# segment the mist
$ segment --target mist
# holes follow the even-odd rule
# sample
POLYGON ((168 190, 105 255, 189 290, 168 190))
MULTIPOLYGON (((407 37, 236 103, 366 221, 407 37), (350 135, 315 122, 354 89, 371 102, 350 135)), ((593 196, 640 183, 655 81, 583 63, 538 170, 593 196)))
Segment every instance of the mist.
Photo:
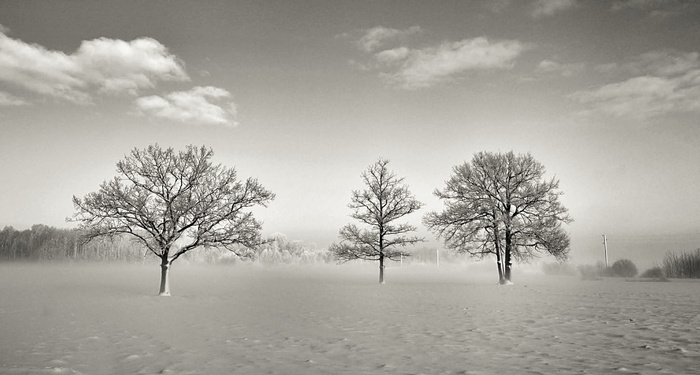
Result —
POLYGON ((526 268, 515 269, 513 286, 498 286, 494 268, 486 262, 473 264, 390 264, 386 271, 386 284, 378 285, 376 262, 344 264, 286 265, 269 266, 246 263, 209 266, 184 262, 172 267, 172 297, 157 297, 159 271, 153 264, 0 264, 0 364, 0 373, 104 374, 147 373, 210 374, 253 373, 287 374, 292 373, 336 374, 343 373, 494 373, 517 370, 554 373, 607 372, 614 371, 692 373, 700 347, 692 335, 700 303, 694 296, 698 284, 694 281, 654 282, 627 282, 618 278, 586 282, 575 276, 550 277, 526 268))

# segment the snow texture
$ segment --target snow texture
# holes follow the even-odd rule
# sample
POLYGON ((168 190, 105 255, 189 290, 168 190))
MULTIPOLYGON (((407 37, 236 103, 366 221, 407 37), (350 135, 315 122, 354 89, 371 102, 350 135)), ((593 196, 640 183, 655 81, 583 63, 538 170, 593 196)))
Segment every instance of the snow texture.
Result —
POLYGON ((684 281, 635 283, 618 280, 583 281, 575 277, 537 277, 531 274, 514 274, 515 286, 499 287, 493 275, 475 274, 469 266, 393 266, 387 269, 387 285, 378 285, 375 264, 331 266, 192 266, 184 263, 174 265, 171 276, 172 298, 156 297, 160 269, 154 265, 0 265, 0 374, 543 374, 695 374, 700 362, 700 345, 697 334, 700 324, 699 281, 684 281))

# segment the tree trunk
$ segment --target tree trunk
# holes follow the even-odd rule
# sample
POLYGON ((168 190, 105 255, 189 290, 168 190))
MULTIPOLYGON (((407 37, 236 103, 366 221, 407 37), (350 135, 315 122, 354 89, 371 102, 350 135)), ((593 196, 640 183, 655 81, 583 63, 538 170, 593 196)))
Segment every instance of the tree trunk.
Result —
POLYGON ((159 296, 170 296, 170 289, 169 276, 171 263, 166 259, 162 259, 161 268, 161 280, 160 285, 159 296))
POLYGON ((496 241, 496 253, 499 282, 500 285, 505 284, 505 281, 503 269, 502 256, 501 252, 500 247, 498 244, 498 241, 496 241))
MULTIPOLYGON (((493 226, 494 232, 494 243, 497 261, 498 272, 499 280, 499 284, 502 285, 506 283, 504 276, 502 260, 502 254, 499 237, 498 224, 493 226)), ((494 218, 496 214, 494 209, 494 218)))
POLYGON ((503 272, 502 264, 500 258, 500 256, 497 252, 497 264, 498 270, 499 284, 505 284, 505 280, 503 272))
POLYGON ((385 284, 384 275, 384 255, 382 254, 380 254, 379 263, 379 283, 381 284, 385 284))
POLYGON ((509 249, 506 253, 505 260, 505 271, 504 275, 505 283, 509 284, 510 282, 511 284, 511 267, 512 269, 511 256, 509 249))
POLYGON ((511 272, 512 262, 511 257, 512 237, 510 231, 506 229, 505 242, 505 269, 504 276, 506 284, 511 284, 511 272))
POLYGON ((378 226, 379 232, 379 266, 380 268, 379 281, 380 285, 385 283, 384 278, 384 228, 383 223, 380 222, 378 226))

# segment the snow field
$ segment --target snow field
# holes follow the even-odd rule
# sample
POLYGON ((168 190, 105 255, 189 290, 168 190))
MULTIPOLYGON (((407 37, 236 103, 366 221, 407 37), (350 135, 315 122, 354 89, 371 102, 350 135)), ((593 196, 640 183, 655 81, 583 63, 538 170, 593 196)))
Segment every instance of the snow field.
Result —
POLYGON ((463 265, 388 267, 386 285, 378 285, 375 264, 331 266, 193 266, 175 263, 171 276, 172 298, 157 297, 159 270, 156 265, 0 265, 0 374, 497 374, 696 374, 700 359, 700 283, 694 281, 650 282, 626 282, 622 280, 583 281, 574 277, 539 277, 515 272, 513 286, 496 286, 494 275, 463 265))

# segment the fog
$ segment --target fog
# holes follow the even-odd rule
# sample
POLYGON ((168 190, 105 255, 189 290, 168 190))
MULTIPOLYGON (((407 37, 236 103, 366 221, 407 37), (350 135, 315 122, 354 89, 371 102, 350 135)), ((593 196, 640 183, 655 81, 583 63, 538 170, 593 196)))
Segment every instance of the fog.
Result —
POLYGON ((546 277, 524 268, 515 269, 513 286, 498 286, 495 268, 488 263, 431 265, 391 263, 386 272, 387 284, 379 285, 376 263, 367 262, 341 265, 271 266, 248 264, 207 266, 175 263, 171 276, 172 297, 157 297, 159 270, 156 265, 74 264, 0 264, 0 374, 232 374, 358 374, 454 373, 473 374, 504 373, 693 373, 700 354, 700 345, 694 335, 700 323, 696 281, 630 282, 619 280, 582 281, 577 277, 546 277))

